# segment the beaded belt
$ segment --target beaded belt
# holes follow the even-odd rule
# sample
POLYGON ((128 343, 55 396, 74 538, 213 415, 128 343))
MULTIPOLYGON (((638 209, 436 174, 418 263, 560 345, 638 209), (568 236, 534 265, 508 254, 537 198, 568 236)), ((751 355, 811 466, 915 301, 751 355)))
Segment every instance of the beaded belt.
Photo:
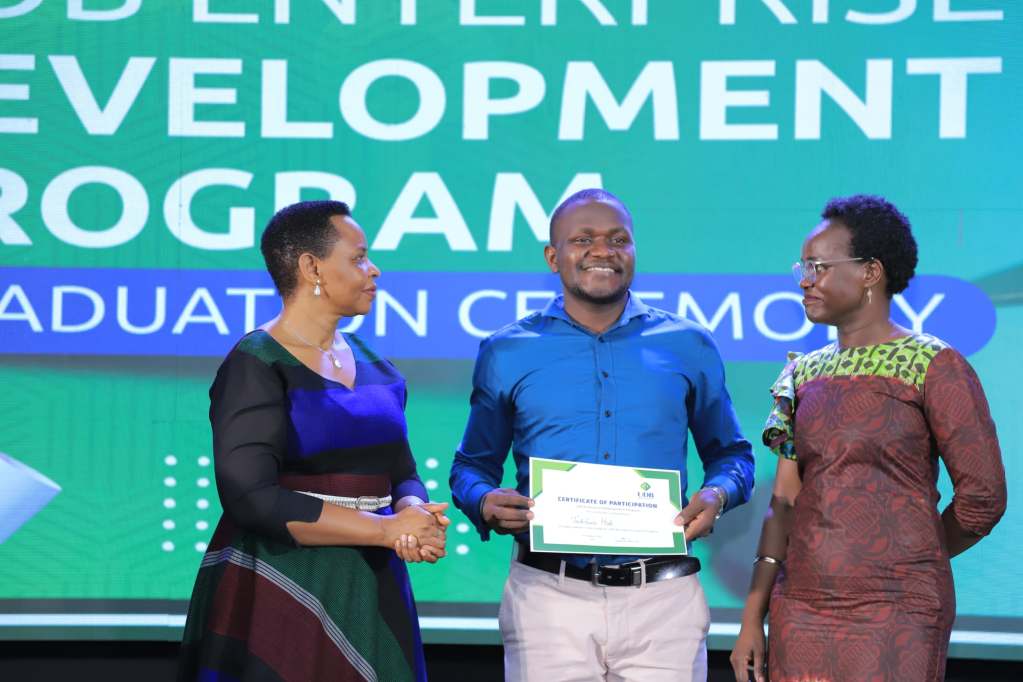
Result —
POLYGON ((362 511, 376 511, 388 507, 392 504, 392 497, 388 495, 384 497, 369 496, 349 497, 328 495, 305 491, 296 491, 304 494, 318 498, 330 504, 341 507, 362 511))

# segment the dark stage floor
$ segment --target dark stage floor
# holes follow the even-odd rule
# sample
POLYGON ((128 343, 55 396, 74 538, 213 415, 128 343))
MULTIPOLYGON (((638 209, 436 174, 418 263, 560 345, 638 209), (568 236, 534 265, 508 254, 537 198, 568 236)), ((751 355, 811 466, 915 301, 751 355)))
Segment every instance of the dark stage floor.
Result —
MULTIPOLYGON (((161 682, 174 680, 177 649, 177 643, 157 642, 0 642, 0 680, 7 682, 91 681, 116 682, 161 682)), ((464 682, 493 682, 502 680, 502 654, 499 646, 427 645, 426 650, 430 679, 464 682)), ((1023 663, 968 660, 953 660, 948 664, 947 682, 1017 682, 1023 678, 1023 663)), ((711 651, 709 682, 733 682, 725 651, 711 651)))

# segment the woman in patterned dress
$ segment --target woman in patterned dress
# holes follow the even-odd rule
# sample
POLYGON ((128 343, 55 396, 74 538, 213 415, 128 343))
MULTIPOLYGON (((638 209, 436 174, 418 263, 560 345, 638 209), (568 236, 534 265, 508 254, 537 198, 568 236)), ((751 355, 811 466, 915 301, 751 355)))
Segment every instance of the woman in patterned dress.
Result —
POLYGON ((182 646, 179 679, 211 681, 426 680, 417 616, 404 561, 435 562, 444 555, 447 504, 429 504, 409 448, 404 411, 407 394, 404 380, 393 365, 373 353, 359 338, 335 331, 340 318, 366 314, 372 306, 379 271, 368 258, 365 236, 341 201, 302 202, 282 209, 269 222, 260 243, 268 270, 284 302, 280 316, 242 338, 225 359, 209 392, 218 491, 224 512, 203 559, 192 596, 182 646))
POLYGON ((947 648, 955 612, 955 595, 949 559, 969 548, 991 530, 1006 509, 1005 477, 995 430, 981 385, 966 359, 938 338, 902 329, 890 320, 891 297, 906 288, 917 264, 917 248, 907 220, 892 204, 878 197, 860 195, 830 201, 822 215, 824 219, 807 237, 794 272, 804 293, 805 312, 810 321, 837 326, 838 341, 801 357, 793 355, 771 390, 775 400, 763 440, 779 457, 771 503, 763 527, 741 628, 731 659, 737 681, 746 682, 751 667, 756 681, 801 682, 807 681, 934 682, 943 680, 947 648), (952 502, 938 515, 938 459, 943 461, 954 487, 952 502), (770 636, 765 656, 763 616, 769 617, 770 636))

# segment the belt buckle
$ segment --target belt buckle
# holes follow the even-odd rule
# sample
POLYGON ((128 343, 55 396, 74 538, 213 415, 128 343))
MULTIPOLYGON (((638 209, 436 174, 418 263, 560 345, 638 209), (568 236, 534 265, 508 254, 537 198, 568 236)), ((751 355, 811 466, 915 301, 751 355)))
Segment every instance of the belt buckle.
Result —
POLYGON ((595 586, 616 586, 635 585, 635 569, 630 570, 627 577, 622 569, 627 567, 616 565, 599 565, 595 563, 591 565, 591 572, 590 581, 595 586))
POLYGON ((641 566, 637 564, 630 567, 630 574, 631 586, 638 588, 642 586, 643 581, 641 576, 642 568, 641 566))
POLYGON ((360 511, 376 511, 379 507, 379 498, 371 496, 359 496, 356 500, 356 509, 360 511))

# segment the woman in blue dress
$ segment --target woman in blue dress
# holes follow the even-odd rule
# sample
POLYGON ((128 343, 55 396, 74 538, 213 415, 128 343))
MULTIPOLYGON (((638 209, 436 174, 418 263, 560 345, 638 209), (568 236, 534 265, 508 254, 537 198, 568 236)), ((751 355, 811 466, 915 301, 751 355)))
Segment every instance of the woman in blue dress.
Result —
POLYGON ((404 411, 407 395, 404 379, 391 363, 375 354, 359 338, 335 331, 340 319, 370 312, 380 272, 368 257, 366 237, 341 201, 312 201, 285 207, 270 220, 260 242, 267 268, 284 302, 281 315, 242 338, 226 357, 209 392, 218 491, 224 512, 200 566, 182 644, 179 680, 311 681, 316 680, 425 680, 425 668, 417 617, 405 562, 435 562, 445 554, 446 504, 430 504, 409 447, 404 411))

